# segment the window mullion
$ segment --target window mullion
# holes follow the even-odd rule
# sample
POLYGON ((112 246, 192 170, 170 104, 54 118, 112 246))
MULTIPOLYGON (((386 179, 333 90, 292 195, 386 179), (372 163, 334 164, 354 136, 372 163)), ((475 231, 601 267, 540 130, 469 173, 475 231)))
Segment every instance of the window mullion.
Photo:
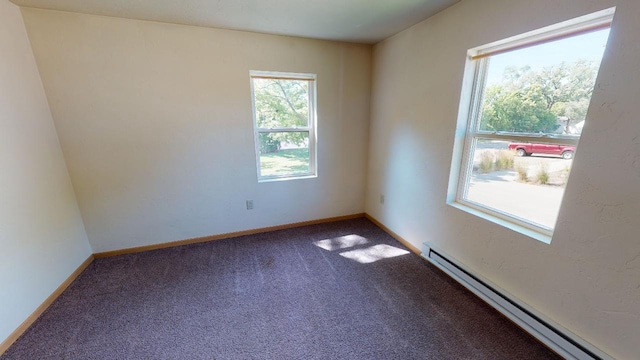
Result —
POLYGON ((310 132, 311 128, 307 127, 303 127, 305 128, 259 128, 256 130, 260 133, 265 133, 284 132, 310 132))
POLYGON ((512 142, 543 143, 566 145, 577 145, 579 140, 577 137, 548 136, 530 135, 526 135, 515 133, 495 133, 477 132, 473 132, 470 134, 472 138, 480 139, 499 140, 512 142))

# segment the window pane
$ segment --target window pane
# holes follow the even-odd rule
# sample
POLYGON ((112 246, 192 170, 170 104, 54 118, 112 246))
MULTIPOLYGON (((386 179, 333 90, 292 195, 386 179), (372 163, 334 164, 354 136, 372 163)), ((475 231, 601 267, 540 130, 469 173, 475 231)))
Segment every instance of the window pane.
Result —
POLYGON ((253 78, 256 117, 256 123, 259 128, 295 127, 304 127, 308 126, 309 120, 309 80, 294 80, 253 78))
POLYGON ((482 131, 501 132, 561 134, 579 134, 584 123, 597 74, 610 30, 606 29, 573 37, 492 56, 489 58, 482 104, 482 113, 478 129, 482 131))
POLYGON ((497 217, 547 233, 554 229, 573 161, 573 157, 586 117, 597 74, 609 33, 609 28, 491 56, 480 61, 480 93, 474 97, 480 112, 472 120, 470 142, 465 144, 467 163, 462 165, 464 170, 458 190, 457 198, 466 204, 497 217), (535 134, 562 134, 558 137, 539 137, 535 134), (567 138, 567 144, 552 143, 562 138, 567 138), (529 135, 520 139, 508 133, 529 135), (496 134, 490 139, 481 132, 496 134))
POLYGON ((259 133, 260 171, 260 176, 285 176, 299 174, 310 173, 309 132, 269 132, 269 133, 259 133))
POLYGON ((567 180, 571 169, 575 147, 570 145, 557 145, 538 143, 525 143, 514 141, 501 141, 482 139, 476 139, 473 154, 473 163, 465 193, 465 200, 505 213, 549 229, 554 228, 567 180))

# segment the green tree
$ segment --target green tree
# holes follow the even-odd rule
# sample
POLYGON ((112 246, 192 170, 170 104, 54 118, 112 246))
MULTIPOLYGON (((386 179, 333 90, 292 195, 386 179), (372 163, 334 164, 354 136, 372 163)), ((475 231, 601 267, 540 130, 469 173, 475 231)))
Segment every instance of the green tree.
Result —
POLYGON ((481 129, 491 131, 534 132, 554 132, 558 126, 556 118, 567 117, 566 131, 572 122, 582 120, 586 117, 588 106, 595 82, 597 71, 597 65, 591 61, 580 60, 570 64, 564 63, 534 71, 530 67, 514 68, 506 68, 501 85, 494 85, 487 87, 484 97, 481 129))
MULTIPOLYGON (((303 127, 307 126, 309 117, 309 95, 308 90, 309 82, 304 80, 262 79, 254 79, 254 88, 257 127, 275 129, 280 128, 303 127)), ((273 132, 260 134, 260 150, 264 153, 275 152, 279 150, 282 142, 298 145, 302 145, 308 137, 308 132, 273 132)))
POLYGON ((524 91, 511 90, 506 92, 502 87, 497 86, 491 90, 495 93, 492 101, 485 104, 485 109, 483 113, 483 118, 481 122, 481 130, 492 131, 525 132, 533 133, 541 131, 548 132, 555 130, 556 124, 556 116, 550 111, 546 109, 542 97, 542 93, 539 86, 532 86, 524 91))

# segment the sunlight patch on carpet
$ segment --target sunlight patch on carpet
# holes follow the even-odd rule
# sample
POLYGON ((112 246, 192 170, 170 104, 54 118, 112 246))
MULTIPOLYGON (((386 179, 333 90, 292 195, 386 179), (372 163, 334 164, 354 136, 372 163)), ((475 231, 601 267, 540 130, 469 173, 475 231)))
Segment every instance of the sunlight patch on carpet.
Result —
POLYGON ((340 253, 341 256, 351 259, 363 264, 372 263, 384 259, 409 254, 409 252, 405 250, 388 245, 384 244, 379 244, 368 248, 352 250, 340 253))
POLYGON ((331 239, 327 239, 314 242, 314 245, 326 250, 330 251, 347 248, 355 246, 369 243, 368 239, 358 235, 352 234, 349 235, 338 237, 331 239))

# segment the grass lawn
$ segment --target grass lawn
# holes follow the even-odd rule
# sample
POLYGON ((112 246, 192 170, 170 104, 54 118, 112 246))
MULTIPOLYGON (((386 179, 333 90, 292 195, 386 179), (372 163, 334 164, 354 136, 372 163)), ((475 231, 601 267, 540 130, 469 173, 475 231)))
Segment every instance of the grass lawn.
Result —
POLYGON ((290 149, 280 150, 277 152, 260 155, 261 176, 283 175, 286 175, 309 172, 310 161, 308 148, 302 148, 300 149, 290 149))

